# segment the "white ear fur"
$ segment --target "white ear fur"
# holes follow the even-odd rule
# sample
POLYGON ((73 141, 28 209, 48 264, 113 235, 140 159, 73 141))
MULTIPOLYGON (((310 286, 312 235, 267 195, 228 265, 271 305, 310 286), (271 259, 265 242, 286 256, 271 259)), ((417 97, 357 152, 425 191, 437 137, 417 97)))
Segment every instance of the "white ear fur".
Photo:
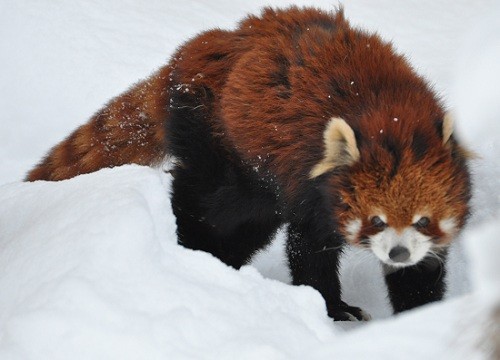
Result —
MULTIPOLYGON (((452 114, 448 112, 445 115, 443 119, 442 131, 443 133, 443 145, 446 146, 450 138, 453 133, 454 123, 454 119, 452 114)), ((469 149, 463 145, 457 145, 458 150, 464 158, 469 159, 478 159, 481 157, 473 151, 469 149)))
POLYGON ((446 113, 443 119, 442 129, 443 135, 443 144, 446 144, 449 140, 453 132, 454 124, 454 120, 451 114, 449 113, 450 112, 446 113))
POLYGON ((351 165, 359 159, 360 155, 353 130, 342 118, 332 118, 328 124, 324 132, 323 137, 325 149, 323 159, 317 164, 313 168, 310 173, 310 178, 314 178, 323 174, 341 165, 351 165))

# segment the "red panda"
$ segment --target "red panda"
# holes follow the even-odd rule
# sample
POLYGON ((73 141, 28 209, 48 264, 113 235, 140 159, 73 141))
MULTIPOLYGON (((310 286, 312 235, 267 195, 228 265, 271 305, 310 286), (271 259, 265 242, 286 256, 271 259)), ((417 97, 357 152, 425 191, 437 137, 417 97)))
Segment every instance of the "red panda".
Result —
POLYGON ((293 7, 283 10, 266 8, 260 16, 248 16, 235 31, 212 30, 202 33, 180 47, 165 67, 112 101, 49 153, 47 157, 27 175, 27 180, 60 180, 124 163, 153 164, 167 155, 175 159, 172 188, 172 207, 176 218, 179 243, 189 248, 208 251, 229 265, 239 269, 259 249, 268 244, 279 227, 288 223, 286 247, 293 283, 309 285, 318 290, 325 299, 328 314, 336 320, 367 320, 370 316, 360 309, 342 302, 338 270, 339 257, 345 243, 371 249, 383 265, 391 302, 396 313, 441 299, 445 290, 444 279, 447 247, 465 223, 469 211, 470 183, 466 152, 453 136, 451 117, 446 114, 441 102, 431 88, 391 46, 376 35, 350 27, 341 9, 332 13, 310 8, 293 7))

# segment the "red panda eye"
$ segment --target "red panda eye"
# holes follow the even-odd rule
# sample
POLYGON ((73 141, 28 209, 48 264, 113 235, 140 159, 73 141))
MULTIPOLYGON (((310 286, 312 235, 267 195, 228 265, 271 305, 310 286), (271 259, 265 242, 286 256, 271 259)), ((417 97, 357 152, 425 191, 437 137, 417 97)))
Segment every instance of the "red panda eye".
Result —
POLYGON ((386 224, 379 216, 375 216, 371 218, 371 224, 376 227, 381 228, 386 226, 386 224))
POLYGON ((428 226, 430 222, 430 219, 427 217, 421 217, 414 225, 418 228, 424 228, 428 226))

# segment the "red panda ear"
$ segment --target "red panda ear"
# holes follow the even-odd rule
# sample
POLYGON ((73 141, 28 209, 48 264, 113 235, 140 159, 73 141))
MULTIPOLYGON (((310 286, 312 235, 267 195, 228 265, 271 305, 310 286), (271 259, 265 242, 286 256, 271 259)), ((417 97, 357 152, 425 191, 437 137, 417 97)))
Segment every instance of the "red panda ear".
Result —
MULTIPOLYGON (((449 148, 450 146, 449 141, 451 136, 453 132, 454 122, 454 118, 449 112, 444 115, 442 127, 443 139, 443 145, 449 148)), ((464 159, 477 159, 481 157, 473 151, 469 149, 462 144, 456 144, 458 151, 464 159)))
POLYGON ((313 168, 310 173, 310 178, 314 178, 323 174, 341 165, 351 165, 359 159, 360 155, 353 130, 342 118, 332 118, 328 124, 324 132, 323 137, 325 149, 324 152, 324 158, 317 164, 313 168))
POLYGON ((452 115, 448 112, 449 113, 446 113, 443 119, 442 129, 443 139, 443 145, 446 145, 450 139, 451 136, 453 132, 454 122, 452 115))

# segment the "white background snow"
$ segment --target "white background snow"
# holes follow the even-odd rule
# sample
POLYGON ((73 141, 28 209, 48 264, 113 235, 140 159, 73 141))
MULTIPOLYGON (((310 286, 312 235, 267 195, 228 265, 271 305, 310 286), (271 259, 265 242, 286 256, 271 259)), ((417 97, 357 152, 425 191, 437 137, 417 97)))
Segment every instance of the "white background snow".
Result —
POLYGON ((430 80, 456 114, 458 134, 481 157, 474 161, 474 215, 451 253, 447 300, 392 318, 377 261, 368 253, 349 251, 343 262, 344 299, 369 311, 375 320, 358 325, 333 323, 326 315, 321 295, 309 287, 291 287, 282 248, 282 235, 267 252, 260 253, 250 265, 237 272, 206 253, 187 250, 175 244, 175 223, 168 198, 170 178, 160 171, 136 166, 108 169, 59 183, 21 183, 24 174, 53 146, 110 99, 163 64, 178 45, 200 31, 214 27, 231 28, 247 13, 258 12, 262 6, 313 5, 332 10, 337 3, 329 1, 302 1, 186 0, 180 1, 0 0, 0 359, 175 359, 179 358, 242 359, 301 359, 308 358, 363 359, 483 358, 487 352, 481 340, 488 312, 500 296, 500 269, 498 264, 500 225, 499 187, 500 183, 500 6, 492 0, 437 0, 431 1, 359 0, 343 1, 346 14, 353 24, 378 32, 409 58, 417 70, 430 80))

